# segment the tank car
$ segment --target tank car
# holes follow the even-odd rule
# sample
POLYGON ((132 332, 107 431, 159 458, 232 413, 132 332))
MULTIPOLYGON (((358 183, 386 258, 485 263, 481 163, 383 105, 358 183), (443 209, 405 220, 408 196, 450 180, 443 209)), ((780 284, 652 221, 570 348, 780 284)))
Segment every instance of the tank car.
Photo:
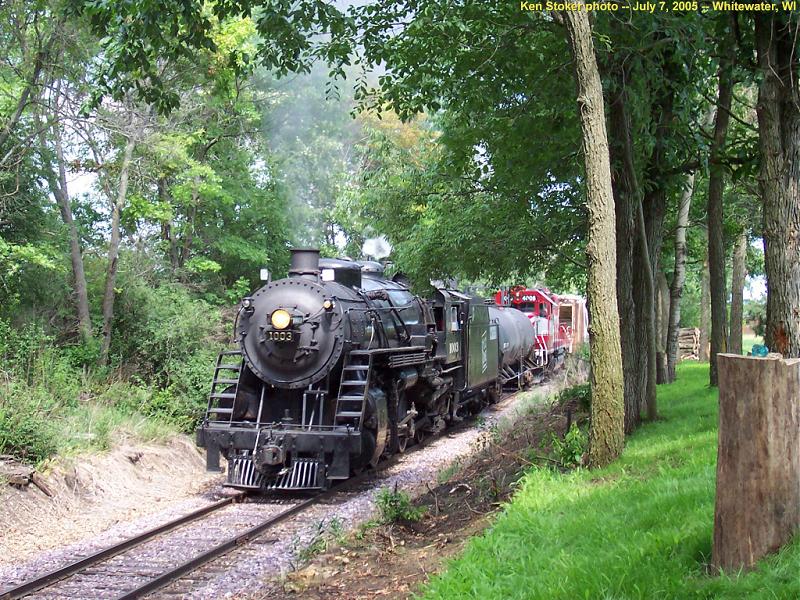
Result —
POLYGON ((536 329, 536 340, 534 352, 534 363, 543 369, 553 370, 563 365, 565 357, 572 347, 572 329, 568 328, 566 320, 566 311, 562 311, 562 300, 545 288, 529 288, 519 285, 506 289, 502 289, 497 292, 494 297, 495 304, 502 306, 510 306, 523 312, 529 319, 536 329))
POLYGON ((219 354, 207 410, 197 434, 198 445, 207 449, 207 469, 220 470, 220 455, 227 461, 227 485, 242 489, 314 490, 323 488, 379 461, 382 456, 404 451, 407 446, 478 409, 495 397, 501 386, 530 368, 536 332, 526 317, 514 309, 499 309, 454 290, 438 289, 428 301, 413 295, 405 285, 385 278, 380 263, 320 258, 318 249, 294 249, 288 278, 270 282, 242 301, 235 325, 236 348, 219 354))

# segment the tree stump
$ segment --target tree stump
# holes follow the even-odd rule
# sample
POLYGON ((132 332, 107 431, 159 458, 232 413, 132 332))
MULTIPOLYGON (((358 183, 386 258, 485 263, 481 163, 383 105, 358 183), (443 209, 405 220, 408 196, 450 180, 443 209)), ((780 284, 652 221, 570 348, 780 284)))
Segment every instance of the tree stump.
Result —
POLYGON ((752 567, 763 556, 780 548, 800 529, 800 359, 782 359, 779 355, 757 358, 728 354, 719 354, 719 437, 712 565, 716 568, 728 572, 752 567))

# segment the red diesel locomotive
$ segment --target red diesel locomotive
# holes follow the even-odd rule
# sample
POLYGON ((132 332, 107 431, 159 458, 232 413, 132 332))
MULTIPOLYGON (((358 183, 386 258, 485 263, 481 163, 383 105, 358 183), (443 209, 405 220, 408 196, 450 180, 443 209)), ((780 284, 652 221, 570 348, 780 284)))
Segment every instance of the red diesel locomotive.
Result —
POLYGON ((555 295, 545 288, 529 288, 520 285, 505 289, 501 289, 495 295, 494 300, 496 305, 512 307, 524 312, 536 329, 536 341, 535 354, 537 365, 542 367, 557 368, 563 361, 566 353, 570 353, 587 340, 587 332, 586 327, 588 320, 585 301, 582 297, 573 295, 555 295))

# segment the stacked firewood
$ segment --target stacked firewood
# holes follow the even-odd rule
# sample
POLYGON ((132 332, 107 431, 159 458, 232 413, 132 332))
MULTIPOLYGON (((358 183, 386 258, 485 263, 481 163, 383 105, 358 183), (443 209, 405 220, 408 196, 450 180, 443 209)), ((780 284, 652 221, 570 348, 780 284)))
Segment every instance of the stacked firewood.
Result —
POLYGON ((678 336, 679 360, 699 360, 700 338, 700 330, 697 328, 680 328, 678 336))

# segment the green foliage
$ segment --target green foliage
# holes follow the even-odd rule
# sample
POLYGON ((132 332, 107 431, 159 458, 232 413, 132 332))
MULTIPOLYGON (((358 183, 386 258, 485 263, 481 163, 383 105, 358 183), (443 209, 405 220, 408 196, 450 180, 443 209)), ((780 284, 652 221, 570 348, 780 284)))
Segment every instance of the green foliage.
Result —
POLYGON ((174 394, 172 387, 162 390, 154 390, 149 397, 147 402, 140 407, 140 412, 145 415, 154 417, 163 422, 172 423, 181 430, 188 433, 194 429, 198 422, 204 407, 197 402, 190 396, 174 394))
POLYGON ((424 516, 425 512, 424 508, 415 506, 407 493, 396 489, 393 491, 388 488, 382 488, 377 494, 375 498, 376 503, 384 523, 404 522, 416 522, 421 520, 424 516))
POLYGON ((24 385, 7 385, 0 387, 0 454, 8 454, 21 461, 32 463, 37 463, 51 456, 57 450, 56 426, 52 419, 51 405, 39 394, 24 385))
POLYGON ((766 299, 756 300, 751 299, 744 302, 744 317, 746 322, 752 325, 754 333, 759 337, 763 337, 765 333, 766 321, 766 299))
POLYGON ((344 528, 340 519, 336 518, 327 521, 323 520, 319 522, 311 542, 297 552, 298 559, 302 562, 307 562, 317 555, 327 551, 333 542, 342 544, 346 541, 344 528))
POLYGON ((680 384, 658 387, 661 421, 645 424, 627 440, 625 451, 617 462, 603 469, 561 472, 539 467, 527 472, 513 501, 505 507, 489 531, 472 539, 464 552, 422 590, 421 596, 428 599, 482 598, 537 599, 608 598, 798 598, 800 593, 797 565, 800 561, 800 540, 796 540, 778 553, 761 561, 754 570, 717 577, 708 574, 714 517, 718 408, 717 390, 707 387, 707 364, 681 363, 679 367, 680 384))
POLYGON ((238 305, 243 298, 249 295, 251 288, 249 280, 245 277, 241 277, 234 282, 234 283, 231 287, 227 289, 225 293, 226 299, 228 305, 238 305))
POLYGON ((223 345, 222 323, 219 310, 205 301, 194 297, 182 285, 168 284, 153 288, 136 281, 126 282, 118 301, 117 318, 115 322, 116 337, 112 348, 115 356, 125 358, 127 363, 135 364, 138 379, 149 382, 150 392, 129 408, 142 414, 155 417, 173 425, 183 431, 190 432, 198 421, 206 404, 214 360, 223 345))
POLYGON ((592 394, 590 383, 582 383, 564 389, 559 392, 556 399, 559 405, 563 405, 573 400, 577 401, 581 410, 588 412, 590 409, 592 394))
POLYGON ((571 427, 566 433, 563 440, 557 436, 553 435, 552 440, 553 449, 560 462, 564 467, 573 468, 581 465, 583 456, 586 452, 588 447, 588 440, 586 434, 580 430, 576 423, 572 423, 571 427))
POLYGON ((140 376, 154 379, 158 383, 167 385, 173 382, 172 373, 177 370, 196 353, 207 349, 210 341, 220 335, 220 316, 217 308, 191 295, 185 287, 177 284, 164 284, 154 288, 120 273, 121 292, 118 297, 112 353, 113 354, 137 365, 140 376))
POLYGON ((63 347, 62 351, 70 365, 76 369, 87 368, 96 365, 100 356, 101 346, 100 341, 96 338, 80 340, 77 343, 63 347))

